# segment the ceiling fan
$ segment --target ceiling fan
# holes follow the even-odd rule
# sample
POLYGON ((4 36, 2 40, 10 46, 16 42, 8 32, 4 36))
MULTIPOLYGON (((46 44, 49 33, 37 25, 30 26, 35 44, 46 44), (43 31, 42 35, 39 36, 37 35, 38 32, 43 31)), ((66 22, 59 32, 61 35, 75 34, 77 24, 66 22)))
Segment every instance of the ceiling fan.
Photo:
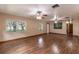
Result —
POLYGON ((56 4, 51 7, 53 8, 55 13, 54 12, 54 16, 52 20, 55 21, 56 24, 59 20, 66 19, 66 17, 58 17, 58 15, 56 14, 57 10, 55 9, 61 6, 58 4, 56 4))
POLYGON ((44 13, 41 11, 37 11, 36 14, 36 19, 43 19, 48 16, 48 15, 44 13))

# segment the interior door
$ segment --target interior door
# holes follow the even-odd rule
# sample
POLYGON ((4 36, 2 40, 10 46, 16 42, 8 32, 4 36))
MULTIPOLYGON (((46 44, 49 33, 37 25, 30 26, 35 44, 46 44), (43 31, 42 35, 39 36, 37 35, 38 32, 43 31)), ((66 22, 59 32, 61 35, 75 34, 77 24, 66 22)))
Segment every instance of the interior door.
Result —
POLYGON ((66 31, 68 36, 72 36, 73 34, 73 24, 71 23, 67 23, 67 31, 66 31))

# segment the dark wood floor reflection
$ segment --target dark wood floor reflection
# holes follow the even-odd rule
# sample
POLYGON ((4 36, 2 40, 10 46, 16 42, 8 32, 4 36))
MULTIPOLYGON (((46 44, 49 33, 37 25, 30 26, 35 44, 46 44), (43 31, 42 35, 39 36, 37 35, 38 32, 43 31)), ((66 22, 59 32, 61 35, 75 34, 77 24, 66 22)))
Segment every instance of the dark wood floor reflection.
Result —
POLYGON ((69 53, 68 54, 72 53, 76 54, 74 53, 79 53, 79 41, 78 37, 68 37, 65 35, 54 34, 50 34, 46 35, 48 34, 42 34, 44 35, 33 36, 35 37, 30 37, 22 39, 12 40, 14 41, 9 41, 1 43, 0 44, 0 52, 1 54, 5 53, 9 53, 14 54, 14 53, 19 54, 19 53, 32 54, 46 54, 61 53, 67 53, 65 54, 69 53))

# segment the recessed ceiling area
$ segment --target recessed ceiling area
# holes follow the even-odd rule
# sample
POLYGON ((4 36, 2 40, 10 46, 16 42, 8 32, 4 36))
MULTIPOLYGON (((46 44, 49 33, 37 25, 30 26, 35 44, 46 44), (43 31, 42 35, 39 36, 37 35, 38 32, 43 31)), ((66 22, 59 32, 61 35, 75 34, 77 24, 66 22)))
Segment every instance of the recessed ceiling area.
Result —
MULTIPOLYGON (((0 12, 9 14, 13 15, 26 17, 35 18, 35 13, 39 10, 48 15, 45 19, 50 20, 53 18, 54 14, 54 9, 51 7, 55 4, 1 4, 0 7, 0 12)), ((79 12, 79 4, 58 4, 61 6, 57 8, 57 15, 60 17, 67 17, 68 16, 69 17, 78 16, 79 12)))

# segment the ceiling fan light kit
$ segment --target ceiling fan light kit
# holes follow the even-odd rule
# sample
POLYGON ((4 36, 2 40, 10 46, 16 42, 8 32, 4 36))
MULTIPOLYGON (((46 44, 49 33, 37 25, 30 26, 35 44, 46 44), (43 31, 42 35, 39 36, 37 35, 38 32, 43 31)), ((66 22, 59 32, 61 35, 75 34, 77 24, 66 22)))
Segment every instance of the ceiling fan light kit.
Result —
POLYGON ((43 18, 41 16, 37 16, 37 17, 35 18, 39 20, 43 18))
POLYGON ((58 23, 58 21, 54 21, 54 23, 58 23))
POLYGON ((36 19, 42 19, 41 14, 42 12, 41 11, 37 11, 36 15, 36 19))

